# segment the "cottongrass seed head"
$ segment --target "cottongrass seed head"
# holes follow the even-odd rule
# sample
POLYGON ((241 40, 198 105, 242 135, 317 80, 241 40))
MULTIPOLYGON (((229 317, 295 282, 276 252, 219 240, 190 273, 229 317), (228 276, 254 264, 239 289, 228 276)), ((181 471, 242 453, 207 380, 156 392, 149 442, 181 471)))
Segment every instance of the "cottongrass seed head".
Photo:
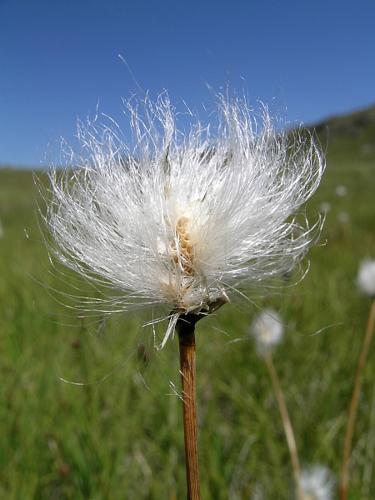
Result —
POLYGON ((125 140, 118 126, 113 121, 109 125, 100 125, 96 122, 78 126, 82 152, 69 157, 70 169, 52 171, 46 220, 52 237, 52 251, 61 262, 85 277, 118 290, 120 298, 112 299, 116 309, 127 310, 133 307, 162 306, 169 312, 170 323, 164 340, 172 333, 179 315, 187 313, 206 314, 232 296, 273 277, 290 271, 306 252, 322 225, 320 219, 310 228, 304 215, 295 217, 300 208, 318 188, 324 169, 324 159, 310 135, 297 132, 288 134, 276 131, 265 106, 258 121, 244 100, 219 98, 213 125, 203 125, 190 111, 190 127, 187 133, 179 130, 175 121, 180 117, 165 94, 153 102, 148 99, 141 103, 128 104, 126 109, 133 133, 131 140, 125 140))
POLYGON ((284 329, 282 321, 278 313, 271 309, 265 309, 258 315, 257 315, 252 324, 250 332, 254 337, 256 342, 258 353, 262 355, 272 351, 282 340, 284 329))
POLYGON ((301 471, 301 485, 304 496, 304 500, 332 500, 335 483, 334 479, 329 469, 322 465, 315 465, 301 471))
POLYGON ((358 273, 357 278, 357 283, 358 287, 362 293, 371 297, 375 297, 375 260, 371 259, 366 259, 361 262, 358 273))

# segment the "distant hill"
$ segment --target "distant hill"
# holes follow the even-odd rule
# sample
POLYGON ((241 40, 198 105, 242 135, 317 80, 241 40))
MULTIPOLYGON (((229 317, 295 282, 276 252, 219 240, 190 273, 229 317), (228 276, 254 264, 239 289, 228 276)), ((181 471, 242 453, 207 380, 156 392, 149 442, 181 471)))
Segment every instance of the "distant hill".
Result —
POLYGON ((314 125, 313 127, 319 135, 327 132, 327 130, 333 135, 349 135, 351 136, 360 134, 370 128, 375 131, 375 105, 371 106, 371 107, 359 110, 352 113, 341 115, 331 117, 314 125))
POLYGON ((336 160, 349 159, 357 161, 366 160, 375 160, 375 105, 351 113, 330 117, 316 124, 307 127, 310 131, 314 131, 318 136, 322 146, 330 159, 333 158, 336 160))

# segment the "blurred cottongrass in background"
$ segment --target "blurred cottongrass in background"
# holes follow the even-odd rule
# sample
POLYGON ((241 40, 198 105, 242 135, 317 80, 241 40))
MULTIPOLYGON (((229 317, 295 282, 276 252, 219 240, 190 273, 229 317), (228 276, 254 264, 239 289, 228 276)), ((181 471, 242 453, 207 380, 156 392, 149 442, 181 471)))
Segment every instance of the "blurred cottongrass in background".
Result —
POLYGON ((302 470, 301 477, 301 482, 305 500, 332 500, 335 495, 334 493, 335 481, 329 469, 322 465, 314 465, 302 470))

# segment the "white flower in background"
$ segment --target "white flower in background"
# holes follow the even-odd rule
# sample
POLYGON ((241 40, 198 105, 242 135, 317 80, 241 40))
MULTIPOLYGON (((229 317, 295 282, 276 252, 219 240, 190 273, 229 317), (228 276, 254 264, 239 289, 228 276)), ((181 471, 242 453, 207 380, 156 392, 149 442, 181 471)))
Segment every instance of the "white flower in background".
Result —
POLYGON ((319 207, 320 212, 323 214, 327 214, 331 209, 331 204, 328 202, 322 202, 319 207))
POLYGON ((342 211, 338 213, 337 218, 340 224, 345 225, 349 223, 350 221, 350 217, 348 213, 344 211, 342 211))
POLYGON ((375 297, 375 260, 370 259, 366 259, 362 261, 359 269, 357 279, 357 284, 361 292, 372 297, 375 297))
POLYGON ((346 196, 347 192, 347 187, 343 185, 338 185, 336 188, 335 192, 338 197, 342 197, 346 196))
POLYGON ((204 126, 195 120, 188 133, 179 131, 176 125, 176 114, 166 96, 154 103, 146 102, 142 112, 129 107, 133 140, 126 143, 116 125, 99 127, 94 122, 78 129, 83 153, 72 157, 70 161, 77 168, 51 172, 51 198, 46 219, 54 241, 53 251, 63 264, 92 280, 119 290, 121 297, 113 300, 117 309, 163 305, 171 312, 167 338, 181 313, 209 313, 213 304, 224 302, 227 297, 258 283, 291 270, 308 249, 321 225, 321 219, 311 228, 303 217, 301 222, 293 216, 318 188, 324 169, 324 159, 310 137, 296 132, 290 135, 276 132, 267 113, 263 110, 262 125, 257 126, 255 119, 245 102, 220 100, 216 127, 204 126))
POLYGON ((255 339, 259 354, 264 354, 271 351, 274 347, 280 343, 282 339, 284 331, 283 323, 278 313, 271 309, 265 309, 255 318, 251 326, 251 332, 255 339))
POLYGON ((258 484, 256 484, 251 494, 250 499, 251 500, 265 500, 265 495, 262 487, 258 484))
POLYGON ((333 491, 335 482, 331 473, 327 467, 320 465, 315 465, 301 471, 301 485, 304 496, 304 500, 331 500, 333 497, 333 491))

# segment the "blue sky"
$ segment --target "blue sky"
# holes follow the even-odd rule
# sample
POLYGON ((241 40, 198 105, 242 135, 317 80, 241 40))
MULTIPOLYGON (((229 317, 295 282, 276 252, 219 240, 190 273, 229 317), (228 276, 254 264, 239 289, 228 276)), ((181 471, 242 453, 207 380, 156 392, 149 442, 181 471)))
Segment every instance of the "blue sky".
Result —
POLYGON ((151 0, 90 0, 0 0, 0 164, 40 166, 56 160, 61 136, 70 141, 74 136, 77 118, 84 118, 94 114, 98 103, 102 111, 122 122, 121 97, 128 97, 137 90, 132 73, 141 87, 156 94, 166 88, 176 104, 184 100, 193 108, 213 100, 207 84, 217 90, 227 85, 241 94, 245 93, 251 101, 261 100, 271 103, 271 107, 289 121, 311 123, 329 115, 346 112, 375 102, 375 1, 315 0, 243 1, 151 0), (131 70, 118 58, 119 53, 125 58, 131 70))

